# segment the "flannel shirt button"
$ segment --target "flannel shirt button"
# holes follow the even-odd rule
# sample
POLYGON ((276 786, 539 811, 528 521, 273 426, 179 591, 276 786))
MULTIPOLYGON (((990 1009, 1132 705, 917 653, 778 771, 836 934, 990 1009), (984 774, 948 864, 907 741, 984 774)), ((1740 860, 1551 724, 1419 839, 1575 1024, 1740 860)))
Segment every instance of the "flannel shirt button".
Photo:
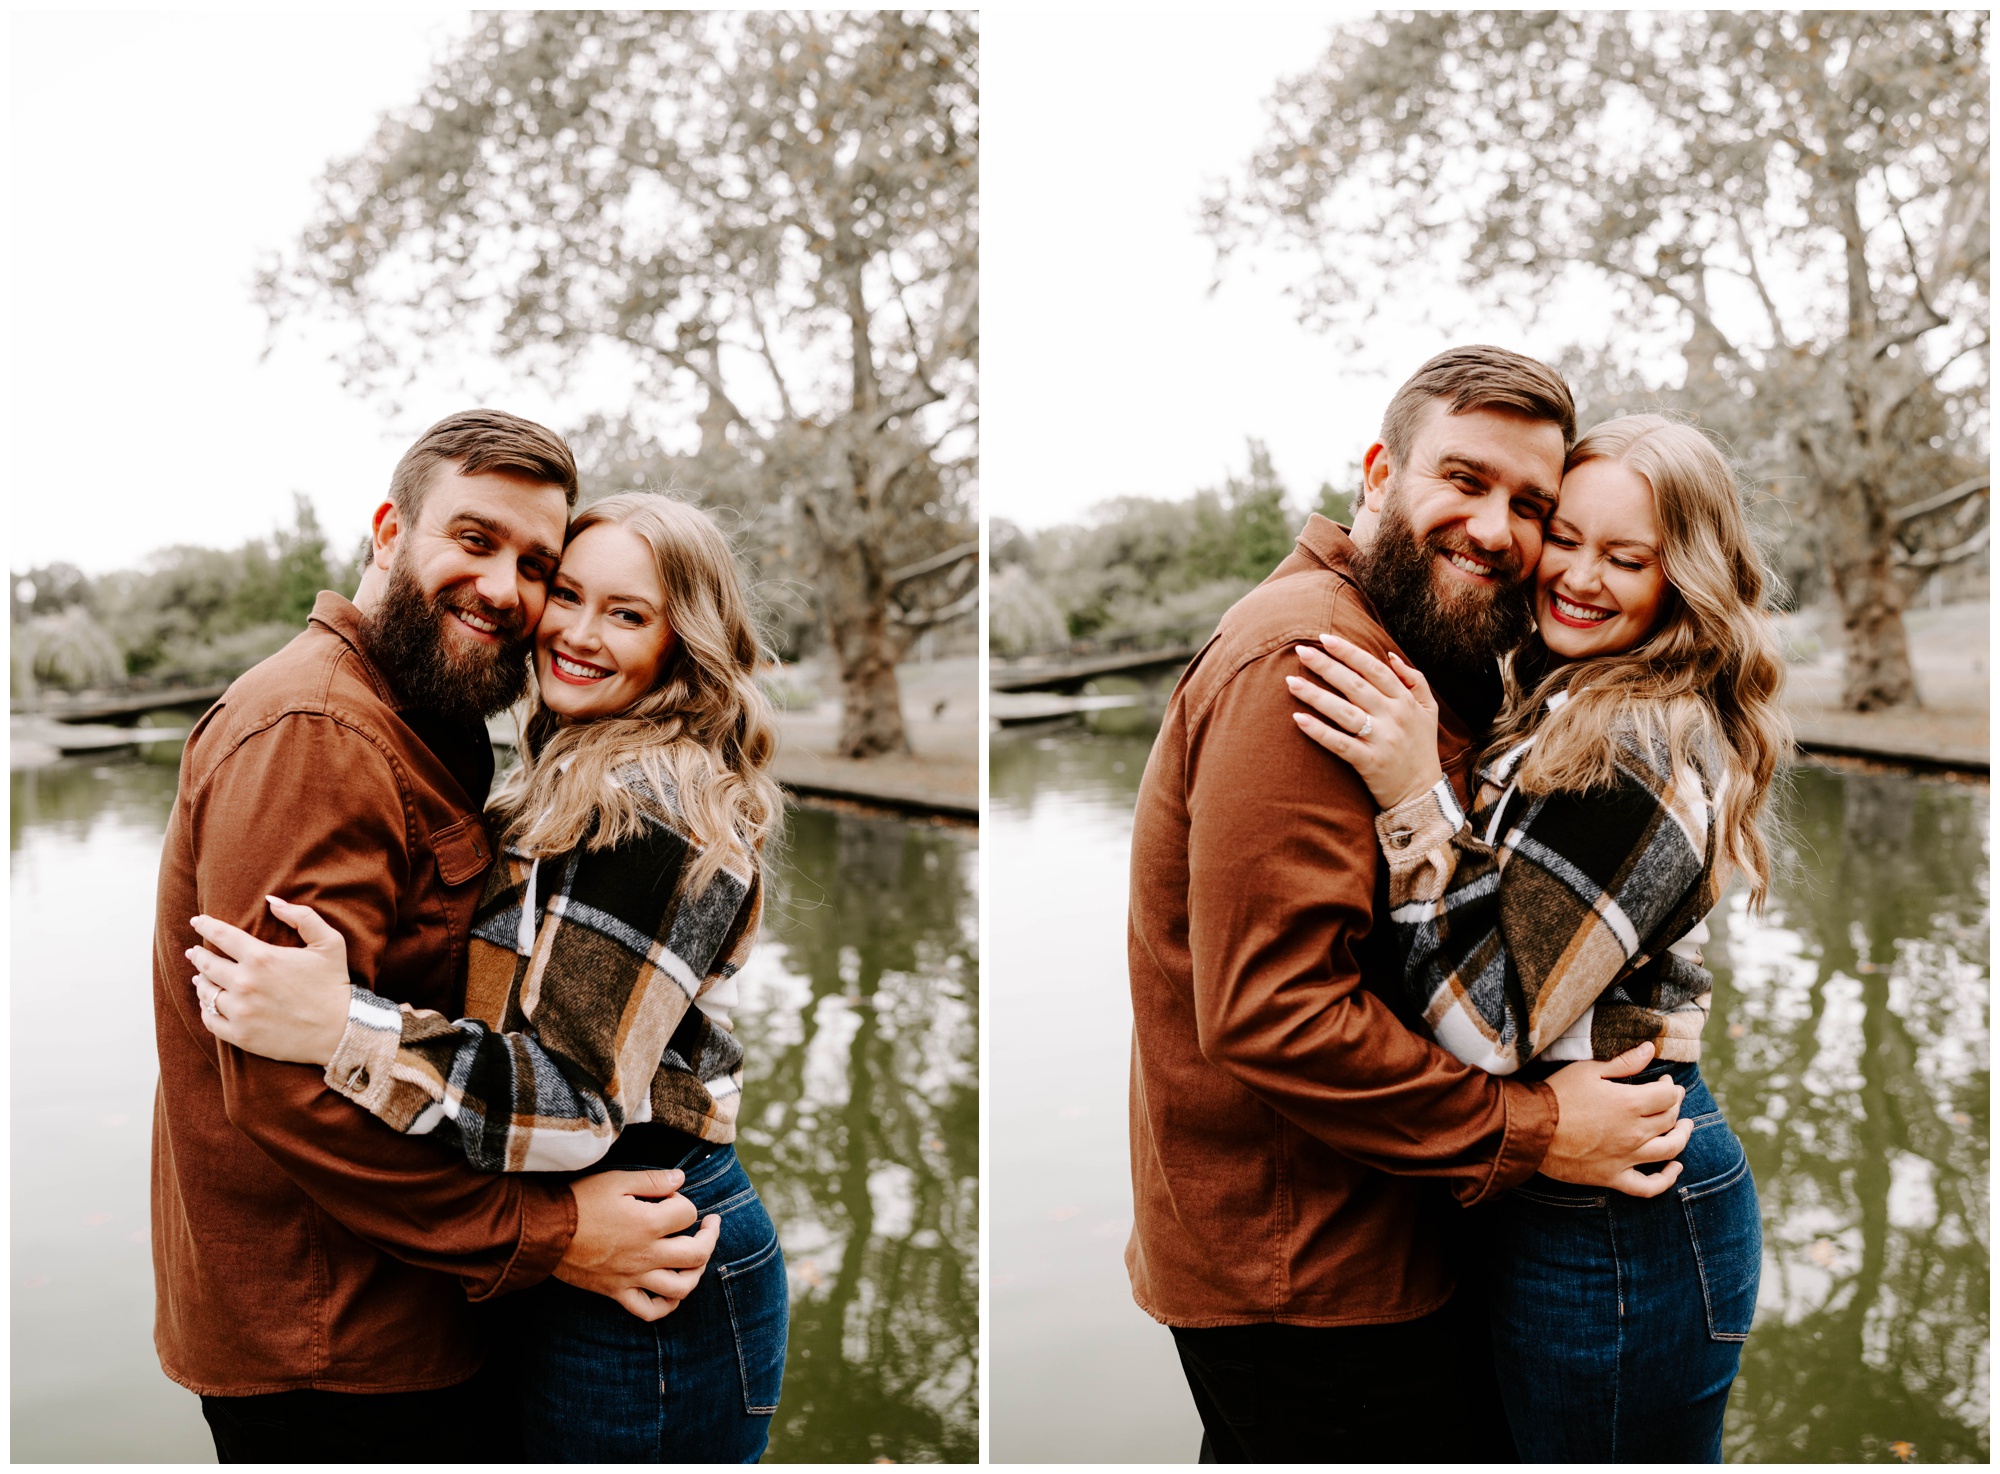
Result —
POLYGON ((356 1066, 348 1076, 347 1085, 350 1090, 365 1090, 370 1082, 366 1066, 356 1066))
POLYGON ((1393 847, 1400 849, 1405 848, 1413 832, 1405 828, 1391 831, 1389 839, 1393 847))

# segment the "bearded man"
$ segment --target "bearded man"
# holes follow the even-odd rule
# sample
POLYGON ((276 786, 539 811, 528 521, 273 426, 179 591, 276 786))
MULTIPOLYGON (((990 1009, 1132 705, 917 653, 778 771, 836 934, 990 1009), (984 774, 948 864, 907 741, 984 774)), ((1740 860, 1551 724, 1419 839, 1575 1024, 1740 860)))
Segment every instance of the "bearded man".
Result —
POLYGON ((1474 1070, 1404 1025, 1367 983, 1399 972, 1375 918, 1387 895, 1369 792, 1353 770, 1295 732, 1286 677, 1300 672, 1294 648, 1335 632, 1383 660, 1393 650, 1425 672, 1440 703, 1439 759, 1464 802, 1469 759, 1501 704, 1497 657, 1527 630, 1527 589, 1575 432, 1573 400, 1561 378, 1543 364, 1497 347, 1464 347, 1434 357, 1396 393, 1364 461, 1364 501, 1351 531, 1314 515, 1289 558, 1226 615, 1175 688, 1139 792, 1132 847, 1128 959, 1135 1017, 1130 1118, 1135 1222, 1126 1257, 1136 1302, 1172 1330, 1204 1428, 1203 1461, 1504 1461, 1513 1451, 1493 1386, 1482 1312, 1461 1292, 1453 1204, 1478 1205, 1539 1171, 1571 1182, 1604 1183, 1638 1162, 1671 1122, 1653 1093, 1581 1071, 1531 1083, 1474 1070))
POLYGON ((189 736, 160 869, 153 974, 160 1075, 154 1121, 152 1219, 158 1356, 168 1376, 199 1394, 222 1460, 463 1461, 488 1427, 471 1387, 482 1357, 468 1306, 554 1275, 610 1296, 637 1286, 671 1303, 689 1292, 713 1238, 672 1237, 695 1221, 675 1173, 601 1173, 575 1181, 477 1173, 427 1139, 394 1133, 329 1090, 317 1068, 262 1059, 221 1043, 202 1025, 186 953, 197 913, 224 919, 272 943, 296 944, 266 905, 270 895, 310 904, 346 937, 353 979, 383 996, 457 1016, 473 909, 494 850, 480 814, 494 768, 483 720, 524 690, 529 643, 559 557, 578 479, 568 446, 546 428, 504 413, 475 410, 435 424, 403 457, 374 521, 373 557, 353 601, 322 591, 304 633, 235 682, 189 736))

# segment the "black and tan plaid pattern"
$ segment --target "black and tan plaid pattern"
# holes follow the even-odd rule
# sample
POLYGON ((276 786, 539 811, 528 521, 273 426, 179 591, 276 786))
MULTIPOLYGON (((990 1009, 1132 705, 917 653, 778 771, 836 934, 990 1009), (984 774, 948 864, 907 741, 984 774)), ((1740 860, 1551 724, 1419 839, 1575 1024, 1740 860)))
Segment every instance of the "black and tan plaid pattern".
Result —
POLYGON ((1665 747, 1628 728, 1618 734, 1617 784, 1608 790, 1527 796, 1513 784, 1533 735, 1481 770, 1472 814, 1462 813, 1447 783, 1376 817, 1377 831, 1389 869, 1391 914, 1405 965, 1398 1005, 1455 1056, 1494 1074, 1511 1074, 1528 1060, 1609 1059, 1646 1040, 1667 1060, 1697 1060, 1713 983, 1685 942, 1719 898, 1721 879, 1714 829, 1714 793, 1703 771, 1673 765, 1665 747))
POLYGON ((471 1165, 491 1172, 572 1170, 598 1161, 627 1124, 656 1120, 719 1144, 733 1141, 740 1100, 742 1049, 729 1030, 736 976, 755 940, 762 903, 758 874, 725 868, 696 896, 682 895, 682 877, 699 854, 673 810, 633 768, 618 775, 640 797, 648 822, 640 837, 618 846, 543 858, 508 851, 489 873, 469 944, 466 1018, 455 1021, 354 988, 347 1029, 326 1073, 327 1084, 400 1132, 435 1135, 460 1149, 471 1165), (532 880, 533 904, 523 923, 532 880))

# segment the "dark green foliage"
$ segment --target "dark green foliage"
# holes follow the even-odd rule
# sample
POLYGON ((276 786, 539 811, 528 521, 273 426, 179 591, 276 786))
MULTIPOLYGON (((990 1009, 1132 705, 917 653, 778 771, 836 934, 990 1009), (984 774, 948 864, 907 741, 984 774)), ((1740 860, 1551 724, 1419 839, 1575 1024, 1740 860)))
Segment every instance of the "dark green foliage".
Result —
POLYGON ((18 639, 38 639, 47 649, 32 661, 41 684, 99 685, 118 674, 205 680, 231 677, 279 647, 303 628, 319 590, 332 587, 351 594, 361 571, 352 563, 331 570, 323 535, 308 499, 295 494, 293 525, 229 550, 180 545, 152 554, 143 569, 114 571, 92 580, 64 564, 45 565, 14 578, 18 639), (94 651, 100 647, 116 653, 111 664, 62 652, 94 651), (35 597, 23 605, 22 581, 34 586, 35 597))
POLYGON ((1290 553, 1301 519, 1288 506, 1288 496, 1262 442, 1248 442, 1248 468, 1243 476, 1230 475, 1220 490, 1204 489, 1179 502, 1126 496, 1094 506, 1087 521, 1030 534, 1012 524, 995 521, 990 541, 995 569, 1024 568, 1036 589, 1015 588, 1011 596, 1025 609, 1032 602, 1049 599, 1062 614, 1071 639, 1177 643, 1205 636, 1222 612, 1290 553))

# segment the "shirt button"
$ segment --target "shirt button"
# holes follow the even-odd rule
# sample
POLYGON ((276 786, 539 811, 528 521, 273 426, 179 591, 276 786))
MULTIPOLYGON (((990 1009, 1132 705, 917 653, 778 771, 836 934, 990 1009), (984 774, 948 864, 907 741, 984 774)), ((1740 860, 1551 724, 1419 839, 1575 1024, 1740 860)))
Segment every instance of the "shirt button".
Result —
POLYGON ((350 1090, 365 1090, 370 1082, 366 1066, 357 1066, 349 1075, 347 1085, 350 1090))
POLYGON ((1413 832, 1406 829, 1400 829, 1391 832, 1389 838, 1393 847, 1400 849, 1405 848, 1413 832))

